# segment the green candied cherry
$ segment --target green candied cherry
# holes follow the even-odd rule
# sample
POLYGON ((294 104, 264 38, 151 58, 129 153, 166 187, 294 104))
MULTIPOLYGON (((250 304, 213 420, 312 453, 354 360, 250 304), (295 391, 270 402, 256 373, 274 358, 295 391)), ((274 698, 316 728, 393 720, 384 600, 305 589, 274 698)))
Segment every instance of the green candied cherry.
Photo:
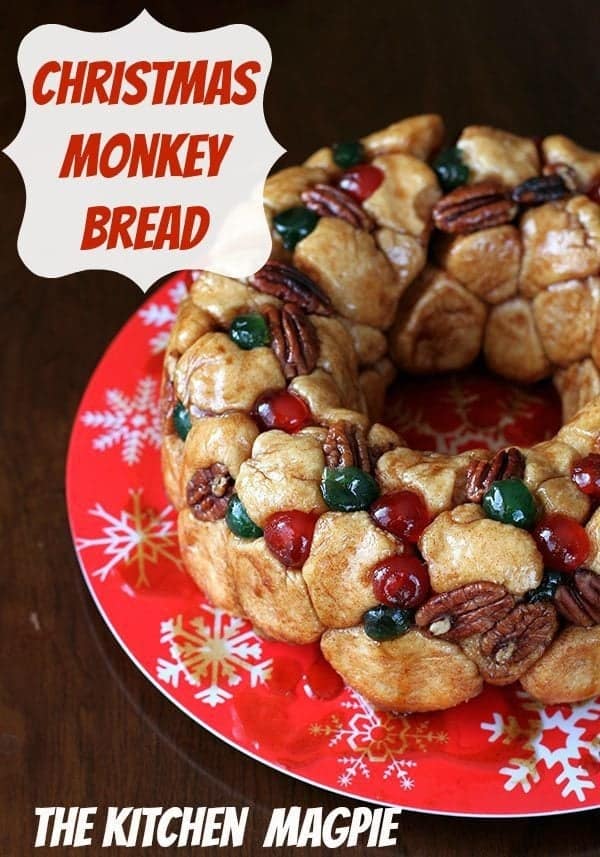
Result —
POLYGON ((372 476, 358 467, 350 466, 337 468, 325 468, 321 483, 321 491, 324 499, 330 509, 348 512, 367 510, 378 497, 380 492, 378 484, 372 476))
POLYGON ((271 340, 268 324, 264 316, 259 313, 252 313, 238 316, 233 320, 230 326, 229 335, 233 342, 240 348, 244 350, 250 350, 255 348, 269 345, 271 340))
POLYGON ((537 510, 533 496, 523 481, 517 478, 509 478, 509 479, 493 482, 483 498, 482 505, 487 518, 524 529, 531 529, 536 522, 537 510))
POLYGON ((563 573, 556 571, 547 571, 544 576, 539 586, 535 589, 528 592, 526 598, 529 603, 535 603, 541 601, 550 601, 554 598, 557 588, 563 581, 563 573))
POLYGON ((189 412, 182 403, 178 401, 174 407, 172 415, 173 426, 178 436, 183 440, 185 440, 192 426, 189 412))
POLYGON ((408 632, 412 621, 413 611, 391 606, 379 605, 367 611, 363 616, 363 625, 366 635, 375 641, 382 642, 394 639, 408 632))
POLYGON ((432 166, 444 191, 448 192, 464 184, 468 181, 470 173, 468 166, 462 161, 462 153, 458 147, 452 147, 442 152, 434 161, 432 166))
POLYGON ((245 539, 253 539, 260 538, 263 534, 263 530, 252 521, 237 494, 233 494, 230 499, 226 514, 226 522, 229 528, 235 535, 245 539))
POLYGON ((338 167, 345 169, 355 166, 365 160, 365 150, 363 144, 359 141, 350 141, 348 142, 340 142, 333 145, 332 150, 333 160, 338 167))
POLYGON ((282 239, 283 246, 288 250, 293 250, 298 242, 300 241, 313 231, 317 223, 319 216, 313 211, 301 206, 298 206, 282 211, 273 218, 273 227, 282 239))

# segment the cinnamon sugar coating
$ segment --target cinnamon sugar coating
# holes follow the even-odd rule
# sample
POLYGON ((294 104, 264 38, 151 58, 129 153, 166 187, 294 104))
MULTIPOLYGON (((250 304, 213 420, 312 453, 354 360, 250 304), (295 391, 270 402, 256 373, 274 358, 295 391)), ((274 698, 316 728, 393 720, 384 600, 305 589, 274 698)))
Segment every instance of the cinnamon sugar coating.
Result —
POLYGON ((164 434, 162 458, 165 487, 178 513, 180 547, 186 568, 214 605, 246 618, 267 638, 302 644, 320 640, 323 654, 343 678, 376 706, 399 712, 440 710, 479 695, 486 681, 497 685, 517 681, 542 703, 573 702, 600 693, 600 643, 594 574, 600 574, 600 512, 571 479, 572 464, 591 452, 600 452, 600 206, 586 194, 600 176, 600 155, 556 134, 537 145, 531 139, 486 126, 470 126, 459 135, 454 154, 466 169, 466 185, 452 196, 441 186, 435 160, 443 143, 443 123, 438 115, 413 116, 362 138, 356 149, 363 164, 380 171, 380 184, 363 198, 337 187, 343 173, 331 146, 317 150, 303 165, 282 170, 268 179, 264 193, 266 216, 273 229, 273 264, 243 281, 200 271, 180 307, 166 350, 163 388, 164 434), (481 356, 500 376, 527 383, 551 376, 562 398, 565 424, 551 440, 496 458, 482 449, 454 455, 418 452, 378 422, 386 390, 398 371, 416 374, 462 369, 481 356), (580 592, 562 589, 557 599, 533 597, 543 581, 544 564, 532 533, 487 517, 480 503, 493 480, 521 479, 540 513, 561 513, 584 525, 591 543, 580 592), (417 630, 413 613, 395 639, 375 640, 365 632, 364 613, 379 605, 373 587, 373 567, 384 560, 414 556, 417 549, 428 568, 432 599, 440 598, 460 613, 454 638, 435 600, 421 615, 432 619, 417 630), (415 492, 425 504, 430 518, 415 549, 378 526, 367 507, 342 512, 325 502, 327 471, 344 472, 378 493, 415 492), (288 570, 270 548, 267 528, 272 515, 293 510, 316 517, 314 536, 303 568, 288 570), (260 430, 256 400, 273 392, 299 398, 310 413, 309 425, 298 431, 260 430), (279 214, 308 202, 317 225, 300 240, 284 245, 275 227, 279 214), (241 348, 230 331, 239 315, 264 319, 268 336, 255 347, 241 348), (254 539, 236 535, 222 513, 233 494, 253 527, 254 539), (177 408, 184 408, 192 427, 187 434, 173 422, 177 408), (489 593, 483 609, 471 594, 489 593))

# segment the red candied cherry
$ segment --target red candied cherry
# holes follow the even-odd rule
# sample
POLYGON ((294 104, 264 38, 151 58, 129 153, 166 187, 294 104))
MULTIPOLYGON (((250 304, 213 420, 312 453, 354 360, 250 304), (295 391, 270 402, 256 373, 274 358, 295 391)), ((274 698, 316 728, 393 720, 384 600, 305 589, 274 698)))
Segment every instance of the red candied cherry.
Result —
POLYGON ((364 164, 356 166, 352 169, 345 172, 338 181, 338 186, 361 202, 365 200, 375 192, 383 181, 384 175, 382 170, 370 164, 364 164))
POLYGON ((412 555, 400 555, 381 561, 374 567, 372 580, 373 592, 378 602, 390 606, 397 606, 407 609, 417 608, 427 599, 430 589, 429 575, 425 563, 417 557, 412 555))
POLYGON ((572 480, 583 493, 600 499, 600 454, 596 453, 591 453, 579 460, 574 464, 571 472, 572 480))
POLYGON ((543 557, 546 568, 556 571, 567 572, 573 572, 584 564, 590 552, 590 541, 586 530, 573 518, 561 513, 551 513, 544 516, 532 532, 538 548, 543 557))
POLYGON ((309 407, 301 397, 284 390, 264 394, 255 402, 254 411, 262 429, 266 430, 273 429, 279 429, 289 433, 294 433, 312 423, 312 417, 309 407))
POLYGON ((397 490, 383 495, 371 505, 370 512, 375 522, 383 529, 397 537, 413 543, 417 542, 430 520, 430 516, 425 502, 419 493, 409 490, 397 490))
POLYGON ((273 513, 267 520, 264 527, 264 536, 266 544, 275 557, 287 567, 292 568, 300 568, 304 563, 309 555, 316 523, 319 517, 318 513, 308 513, 296 510, 273 513))

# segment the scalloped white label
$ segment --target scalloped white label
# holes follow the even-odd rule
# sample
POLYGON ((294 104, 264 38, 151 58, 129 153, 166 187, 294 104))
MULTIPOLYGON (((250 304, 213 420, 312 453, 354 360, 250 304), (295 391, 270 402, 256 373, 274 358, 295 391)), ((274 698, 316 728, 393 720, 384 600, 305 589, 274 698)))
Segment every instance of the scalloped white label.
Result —
POLYGON ((263 113, 263 95, 272 59, 268 41, 254 28, 237 24, 205 32, 185 33, 165 27, 144 11, 124 28, 96 34, 57 25, 43 25, 30 32, 20 44, 18 63, 26 94, 26 115, 17 137, 5 151, 20 169, 26 188, 26 206, 17 246, 24 265, 40 276, 55 277, 86 269, 108 269, 127 275, 145 291, 161 276, 176 269, 206 269, 231 277, 246 277, 263 266, 271 250, 271 238, 262 203, 265 175, 285 150, 272 138, 263 113))

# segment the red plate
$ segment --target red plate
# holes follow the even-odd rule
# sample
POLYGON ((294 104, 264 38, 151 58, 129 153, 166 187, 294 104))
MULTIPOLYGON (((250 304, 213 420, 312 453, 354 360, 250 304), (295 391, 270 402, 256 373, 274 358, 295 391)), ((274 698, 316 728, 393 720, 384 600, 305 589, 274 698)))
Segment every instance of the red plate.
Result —
MULTIPOLYGON (((542 708, 517 689, 489 689, 476 700, 446 712, 398 717, 376 712, 353 691, 340 687, 320 657, 317 645, 301 647, 262 641, 247 623, 211 607, 183 570, 177 547, 175 516, 162 488, 159 458, 160 431, 157 402, 164 345, 178 304, 187 289, 183 274, 165 283, 125 326, 104 355, 85 392, 73 428, 67 466, 67 495, 71 528, 84 578, 107 624, 132 660, 165 695, 203 726, 247 754, 293 776, 348 796, 427 812, 490 816, 537 815, 600 807, 600 699, 579 705, 542 708)), ((481 445, 529 444, 555 432, 559 421, 558 401, 547 384, 524 391, 476 371, 464 375, 398 383, 389 411, 389 421, 413 446, 453 451, 481 445)))

